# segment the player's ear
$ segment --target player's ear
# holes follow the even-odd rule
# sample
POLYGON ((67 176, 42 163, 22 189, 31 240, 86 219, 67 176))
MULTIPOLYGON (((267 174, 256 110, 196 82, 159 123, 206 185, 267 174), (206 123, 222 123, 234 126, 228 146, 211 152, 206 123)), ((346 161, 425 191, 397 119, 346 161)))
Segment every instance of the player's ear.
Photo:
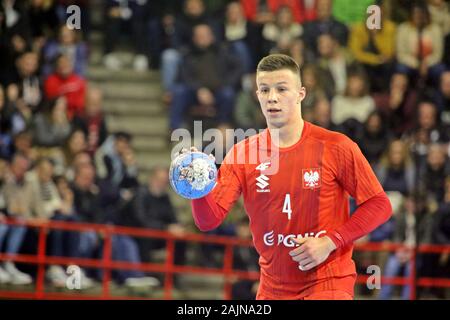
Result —
POLYGON ((296 102, 300 103, 305 98, 306 94, 306 88, 302 86, 301 86, 298 93, 298 101, 296 102))

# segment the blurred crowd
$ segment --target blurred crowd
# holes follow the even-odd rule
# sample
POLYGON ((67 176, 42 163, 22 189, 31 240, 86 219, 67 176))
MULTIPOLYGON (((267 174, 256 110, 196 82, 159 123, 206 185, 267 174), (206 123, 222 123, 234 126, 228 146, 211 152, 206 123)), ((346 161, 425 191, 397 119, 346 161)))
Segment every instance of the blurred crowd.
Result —
MULTIPOLYGON (((204 127, 260 129, 266 126, 256 97, 255 68, 259 59, 270 53, 284 53, 293 57, 301 67, 303 85, 308 93, 301 106, 304 119, 323 127, 345 133, 357 143, 372 166, 393 204, 393 218, 361 241, 405 243, 406 248, 384 257, 376 257, 386 275, 409 275, 408 262, 417 244, 450 244, 450 178, 449 174, 450 110, 450 3, 443 0, 414 1, 336 0, 187 0, 183 1, 105 0, 102 4, 103 63, 108 70, 117 71, 125 66, 117 53, 123 41, 134 54, 133 67, 136 71, 159 70, 164 92, 162 99, 168 106, 169 133, 180 127, 190 128, 193 120, 204 120, 204 127), (380 8, 380 27, 368 29, 366 8, 373 4, 380 8)), ((5 218, 21 222, 28 219, 100 223, 166 230, 178 236, 187 232, 168 196, 168 168, 154 167, 146 184, 141 184, 131 135, 126 132, 109 132, 103 109, 102 89, 87 84, 86 71, 91 48, 89 41, 93 27, 88 0, 0 0, 0 252, 9 254, 35 252, 36 234, 30 227, 4 225, 5 218), (66 25, 68 8, 72 3, 81 7, 81 30, 72 30, 66 25)), ((78 232, 51 231, 48 237, 48 255, 87 258, 102 257, 103 238, 94 231, 78 232)), ((152 261, 152 252, 164 248, 164 242, 118 235, 113 237, 112 259, 131 262, 152 261)), ((418 257, 418 276, 450 277, 450 260, 446 254, 423 254, 418 257)), ((33 282, 33 271, 6 260, 0 264, 0 283, 29 284, 33 282)), ((160 279, 142 272, 117 270, 113 279, 121 284, 156 286, 160 279)), ((250 238, 245 217, 240 216, 211 233, 250 238)), ((236 249, 236 268, 257 271, 257 257, 252 250, 236 249)), ((52 264, 47 271, 47 279, 55 285, 64 286, 67 276, 62 266, 52 264)), ((253 282, 241 281, 234 285, 235 298, 252 298, 256 288, 253 282)), ((205 244, 200 251, 202 265, 215 266, 214 254, 222 248, 205 244)), ((83 269, 83 285, 88 287, 101 278, 101 271, 83 269)), ((176 264, 186 264, 186 244, 180 241, 175 247, 176 264)), ((361 271, 374 261, 371 256, 356 254, 361 271)), ((379 297, 392 298, 394 288, 384 285, 379 297)), ((442 290, 423 290, 422 295, 441 296, 442 290)), ((403 297, 407 297, 410 288, 404 286, 403 297)))

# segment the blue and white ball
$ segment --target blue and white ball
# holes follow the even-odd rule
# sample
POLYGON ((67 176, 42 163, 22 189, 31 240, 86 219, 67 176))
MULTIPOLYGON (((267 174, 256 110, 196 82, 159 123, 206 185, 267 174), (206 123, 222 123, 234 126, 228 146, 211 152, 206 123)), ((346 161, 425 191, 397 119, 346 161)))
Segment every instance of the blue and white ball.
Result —
POLYGON ((217 169, 213 159, 204 153, 200 152, 187 152, 178 156, 172 161, 169 173, 169 177, 171 185, 177 194, 188 199, 197 199, 203 197, 212 191, 216 183, 217 173, 217 169))

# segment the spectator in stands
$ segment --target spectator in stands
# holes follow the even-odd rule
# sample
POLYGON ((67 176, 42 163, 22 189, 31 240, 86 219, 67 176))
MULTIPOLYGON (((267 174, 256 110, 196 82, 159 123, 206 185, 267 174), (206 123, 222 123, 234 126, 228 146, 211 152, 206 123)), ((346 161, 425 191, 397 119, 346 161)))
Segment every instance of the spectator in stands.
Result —
POLYGON ((312 114, 314 106, 318 100, 327 99, 327 95, 320 82, 319 77, 319 71, 315 65, 310 64, 302 68, 302 84, 306 89, 308 93, 305 98, 302 102, 302 113, 306 120, 311 119, 312 114))
POLYGON ((444 71, 444 67, 442 63, 444 38, 440 26, 431 22, 429 12, 426 6, 416 3, 411 7, 409 21, 400 24, 397 30, 397 49, 397 72, 405 73, 412 79, 418 78, 418 82, 430 79, 434 85, 437 85, 440 74, 444 71))
POLYGON ((85 102, 86 80, 75 74, 73 70, 73 65, 69 56, 65 55, 60 55, 56 60, 56 70, 47 79, 45 83, 45 94, 48 99, 53 99, 63 95, 66 98, 68 107, 68 116, 70 120, 77 115, 82 114, 84 108, 85 102))
POLYGON ((323 98, 316 100, 313 110, 311 122, 326 129, 330 130, 337 131, 338 127, 332 122, 331 117, 331 105, 329 100, 324 98, 323 98))
POLYGON ((291 9, 287 6, 280 6, 276 13, 275 21, 264 24, 262 31, 263 42, 263 55, 267 55, 272 49, 276 48, 279 50, 283 50, 291 46, 291 44, 303 34, 303 29, 301 25, 295 22, 292 13, 291 9))
POLYGON ((146 1, 132 0, 124 2, 119 0, 106 0, 105 13, 106 26, 104 42, 104 62, 106 67, 112 70, 119 70, 122 66, 122 62, 118 57, 113 54, 117 41, 123 33, 121 30, 128 30, 135 55, 133 62, 134 69, 141 72, 148 70, 148 62, 149 46, 147 33, 146 22, 148 16, 149 2, 146 1))
POLYGON ((21 99, 19 99, 19 91, 18 86, 14 85, 8 86, 7 95, 7 109, 12 110, 10 115, 11 125, 11 133, 14 134, 27 130, 31 126, 33 113, 30 107, 21 99))
POLYGON ((257 31, 255 26, 251 21, 247 21, 244 15, 242 7, 239 1, 234 1, 227 4, 224 22, 222 28, 223 38, 230 46, 232 51, 242 62, 244 72, 249 73, 253 72, 255 66, 256 60, 255 58, 259 56, 259 47, 257 31))
POLYGON ((16 58, 29 49, 31 29, 26 11, 26 3, 23 1, 2 1, 4 16, 4 20, 1 37, 2 41, 0 53, 0 82, 4 85, 10 84, 15 72, 14 67, 16 58))
POLYGON ((84 133, 81 129, 75 129, 68 138, 66 142, 63 150, 65 158, 64 162, 66 166, 72 163, 76 155, 82 152, 87 152, 87 144, 86 137, 84 133))
POLYGON ((80 36, 75 29, 71 30, 65 24, 59 28, 58 40, 53 40, 48 42, 43 49, 43 59, 44 63, 42 67, 42 74, 45 76, 49 76, 53 71, 55 60, 61 55, 66 55, 70 60, 73 67, 73 72, 81 77, 85 77, 88 57, 88 49, 86 44, 80 40, 80 36))
POLYGON ((135 188, 138 184, 137 177, 138 173, 136 160, 131 145, 132 138, 131 135, 125 132, 117 132, 107 140, 103 146, 101 152, 96 153, 96 159, 97 167, 101 170, 100 177, 106 179, 115 186, 123 191, 135 188))
POLYGON ((9 100, 19 106, 23 104, 34 113, 38 110, 43 99, 42 89, 42 85, 37 73, 39 65, 39 56, 35 53, 30 51, 26 51, 17 58, 16 63, 16 67, 17 71, 12 79, 12 83, 7 88, 8 91, 17 91, 17 95, 14 93, 14 99, 9 100))
POLYGON ((251 83, 249 87, 244 87, 242 91, 238 95, 234 112, 234 119, 237 127, 245 130, 253 128, 257 130, 265 128, 266 125, 264 117, 259 106, 259 102, 256 93, 257 88, 256 85, 256 74, 252 74, 249 79, 251 79, 251 83))
POLYGON ((203 0, 185 0, 182 14, 175 19, 173 47, 167 49, 162 52, 161 59, 161 73, 163 86, 167 96, 171 94, 170 93, 179 78, 179 68, 183 55, 192 44, 193 32, 194 27, 200 24, 207 24, 212 25, 212 18, 206 13, 203 0))
MULTIPOLYGON (((411 266, 410 261, 413 256, 413 251, 416 244, 416 220, 415 215, 416 211, 413 197, 408 197, 405 201, 402 210, 396 214, 394 218, 395 224, 394 234, 392 240, 395 243, 400 243, 405 245, 394 253, 390 255, 384 268, 384 276, 389 277, 398 276, 403 267, 405 272, 400 276, 408 277, 411 272, 411 266)), ((393 286, 387 284, 383 284, 380 293, 379 298, 384 300, 391 299, 393 286)), ((407 285, 403 286, 401 298, 405 300, 409 299, 410 291, 411 287, 407 285)))
POLYGON ((321 34, 318 39, 318 51, 317 66, 319 67, 319 71, 321 82, 327 95, 332 96, 344 93, 347 86, 347 78, 350 73, 362 72, 361 67, 356 64, 354 60, 345 48, 341 47, 338 41, 330 34, 321 34))
POLYGON ((0 159, 10 159, 12 155, 12 143, 13 145, 11 130, 11 112, 7 106, 3 87, 0 84, 0 159))
POLYGON ((106 124, 106 120, 103 113, 103 92, 98 88, 94 88, 90 87, 87 92, 84 113, 74 118, 73 123, 74 127, 82 129, 87 137, 88 148, 88 152, 93 156, 98 148, 102 145, 108 136, 108 132, 106 124))
POLYGON ((450 71, 445 71, 441 76, 439 89, 435 92, 434 99, 435 102, 440 114, 441 114, 441 119, 445 125, 450 125, 450 71))
POLYGON ((391 139, 391 134, 386 125, 386 124, 379 111, 372 111, 367 118, 364 124, 364 128, 361 135, 357 141, 360 148, 366 158, 373 167, 377 165, 382 155, 386 150, 391 139))
POLYGON ((430 14, 431 22, 440 26, 443 35, 445 36, 450 33, 450 4, 444 0, 427 0, 428 8, 430 14))
POLYGON ((37 160, 38 156, 37 149, 33 146, 32 141, 32 135, 30 131, 22 131, 13 136, 13 152, 14 154, 18 153, 27 158, 30 162, 32 164, 37 160))
POLYGON ((367 20, 367 8, 371 5, 375 4, 381 6, 380 0, 364 0, 353 2, 346 0, 333 0, 332 14, 334 18, 348 26, 367 20))
POLYGON ((217 107, 218 119, 218 123, 230 123, 235 101, 235 89, 239 84, 242 73, 242 68, 239 62, 235 57, 231 55, 227 49, 216 43, 211 28, 207 25, 198 25, 194 28, 193 43, 193 47, 185 57, 183 67, 181 70, 181 82, 174 87, 173 94, 173 99, 170 111, 170 129, 173 130, 180 127, 183 121, 184 112, 190 107, 197 103, 207 105, 212 105, 217 107))
MULTIPOLYGON (((443 200, 439 203, 439 207, 434 215, 433 238, 433 243, 440 245, 450 245, 450 181, 450 177, 447 176, 445 182, 445 195, 443 200)), ((436 271, 436 276, 443 278, 448 277, 448 271, 450 267, 450 262, 448 254, 442 253, 439 256, 436 271)))
MULTIPOLYGON (((9 218, 18 221, 23 220, 31 216, 30 205, 27 188, 25 181, 25 175, 29 168, 30 164, 29 160, 21 154, 16 153, 11 161, 10 172, 7 174, 6 179, 2 192, 4 197, 7 213, 9 218)), ((9 226, 1 228, 0 239, 0 248, 5 240, 6 246, 5 253, 10 254, 18 254, 24 239, 27 230, 25 226, 9 226)), ((31 276, 17 269, 15 263, 11 261, 5 261, 0 271, 3 281, 21 285, 30 284, 32 280, 31 276)))
MULTIPOLYGON (((256 251, 253 247, 241 246, 234 247, 234 253, 233 268, 236 270, 251 272, 258 272, 259 268, 258 261, 259 257, 256 251)), ((233 282, 232 287, 232 299, 237 300, 252 300, 256 298, 256 292, 260 281, 246 280, 238 280, 233 282)), ((237 237, 243 240, 251 240, 251 234, 248 227, 248 219, 247 217, 237 222, 236 233, 237 233, 237 237)))
MULTIPOLYGON (((135 226, 159 230, 165 230, 175 236, 183 236, 186 231, 184 226, 180 223, 167 191, 169 184, 169 180, 168 169, 163 167, 155 167, 150 174, 147 185, 140 187, 136 195, 134 202, 134 214, 135 226)), ((157 239, 141 238, 139 242, 141 251, 141 255, 145 261, 151 261, 153 251, 166 247, 166 241, 157 239)), ((175 248, 174 263, 180 265, 185 264, 186 246, 186 242, 176 242, 175 248)))
POLYGON ((404 74, 400 73, 394 73, 390 79, 389 91, 384 93, 374 94, 373 96, 376 106, 382 113, 387 121, 388 127, 397 137, 399 137, 413 126, 415 111, 416 113, 417 94, 415 90, 410 86, 408 77, 404 74))
POLYGON ((378 178, 385 191, 396 191, 405 196, 411 195, 415 188, 415 182, 414 184, 415 174, 414 166, 410 156, 407 144, 401 140, 395 140, 390 143, 386 153, 381 158, 380 162, 375 171, 378 178))
POLYGON ((37 146, 48 147, 59 147, 63 145, 71 132, 71 125, 67 117, 67 103, 65 97, 62 96, 51 101, 43 112, 36 114, 33 120, 33 130, 34 142, 37 146))
POLYGON ((371 91, 380 91, 386 89, 386 79, 390 77, 395 55, 395 43, 396 25, 388 19, 382 9, 381 14, 382 19, 380 29, 375 28, 371 29, 367 28, 366 21, 359 22, 352 26, 349 41, 349 47, 353 55, 358 62, 362 64, 368 76, 371 86, 371 91))
POLYGON ((67 164, 67 166, 63 169, 65 169, 63 175, 68 181, 73 182, 77 169, 85 165, 94 165, 93 160, 89 153, 84 151, 81 151, 74 156, 72 163, 67 164))
POLYGON ((344 94, 339 94, 334 97, 332 101, 332 119, 335 124, 339 125, 343 125, 347 120, 352 119, 356 120, 361 124, 365 122, 371 112, 376 108, 372 97, 368 95, 368 88, 366 79, 364 75, 355 73, 348 76, 348 80, 346 90, 344 94))
POLYGON ((448 175, 448 170, 446 166, 448 159, 443 145, 437 144, 431 144, 428 149, 426 161, 422 168, 419 168, 416 183, 420 189, 425 191, 429 197, 433 197, 434 201, 440 202, 444 199, 445 189, 444 190, 445 180, 448 175))
POLYGON ((325 34, 330 34, 338 41, 341 46, 347 46, 348 36, 348 28, 342 23, 336 20, 332 15, 332 0, 317 0, 317 19, 307 23, 304 26, 304 35, 305 41, 307 48, 311 50, 316 54, 318 53, 318 46, 317 41, 320 35, 325 34))
POLYGON ((32 43, 32 48, 34 52, 40 52, 48 40, 52 37, 56 35, 59 23, 58 18, 56 12, 56 7, 54 2, 50 3, 46 1, 40 0, 32 0, 29 7, 28 12, 28 16, 29 24, 34 27, 29 31, 31 31, 32 43))

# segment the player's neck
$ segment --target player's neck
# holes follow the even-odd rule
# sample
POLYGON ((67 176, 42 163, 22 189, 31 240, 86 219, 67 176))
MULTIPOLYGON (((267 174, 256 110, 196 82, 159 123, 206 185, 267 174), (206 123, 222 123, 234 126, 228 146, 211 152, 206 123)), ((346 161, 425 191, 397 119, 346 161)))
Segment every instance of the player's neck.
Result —
POLYGON ((269 127, 270 132, 273 140, 272 142, 277 146, 281 148, 287 148, 292 146, 298 142, 301 138, 303 132, 304 126, 304 120, 301 118, 299 118, 298 121, 293 122, 284 126, 280 128, 273 128, 269 127))

